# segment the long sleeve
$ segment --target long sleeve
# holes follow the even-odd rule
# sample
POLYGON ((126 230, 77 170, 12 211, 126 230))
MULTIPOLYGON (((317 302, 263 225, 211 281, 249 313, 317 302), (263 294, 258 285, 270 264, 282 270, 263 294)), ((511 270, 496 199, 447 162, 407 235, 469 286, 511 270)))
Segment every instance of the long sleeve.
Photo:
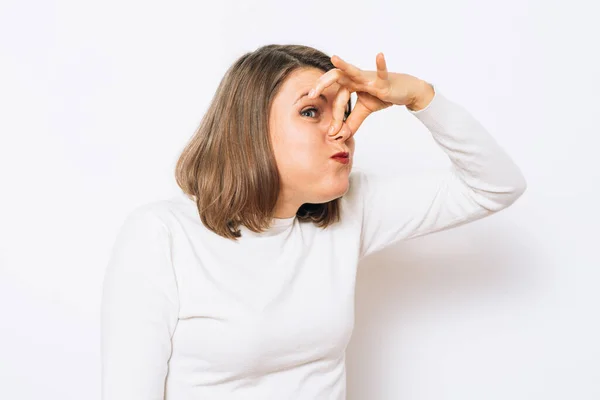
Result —
POLYGON ((519 168, 504 150, 478 121, 462 106, 448 99, 434 86, 435 96, 425 108, 417 111, 407 110, 422 122, 432 134, 433 138, 450 159, 451 163, 448 169, 420 174, 409 173, 391 177, 375 176, 361 172, 356 174, 355 182, 359 187, 359 197, 362 209, 360 258, 401 240, 405 240, 455 227, 487 216, 511 205, 526 190, 526 181, 519 168))
POLYGON ((171 339, 178 320, 179 301, 177 285, 171 262, 170 249, 170 234, 163 222, 147 207, 142 206, 131 213, 120 228, 104 278, 101 308, 101 318, 102 400, 163 400, 169 359, 171 354, 171 339))

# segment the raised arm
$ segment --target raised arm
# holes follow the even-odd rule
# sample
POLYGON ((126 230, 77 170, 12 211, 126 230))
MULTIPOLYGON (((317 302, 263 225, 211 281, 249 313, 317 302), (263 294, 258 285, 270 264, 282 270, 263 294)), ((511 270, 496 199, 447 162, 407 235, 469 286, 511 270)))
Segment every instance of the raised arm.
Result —
POLYGON ((412 172, 392 177, 376 176, 358 172, 353 177, 362 210, 362 241, 360 255, 365 256, 400 240, 412 238, 454 227, 479 219, 508 207, 526 190, 526 181, 519 168, 505 151, 479 122, 463 107, 447 98, 434 87, 434 97, 425 107, 418 110, 407 109, 428 128, 435 141, 451 160, 449 169, 435 172, 416 174, 412 172))

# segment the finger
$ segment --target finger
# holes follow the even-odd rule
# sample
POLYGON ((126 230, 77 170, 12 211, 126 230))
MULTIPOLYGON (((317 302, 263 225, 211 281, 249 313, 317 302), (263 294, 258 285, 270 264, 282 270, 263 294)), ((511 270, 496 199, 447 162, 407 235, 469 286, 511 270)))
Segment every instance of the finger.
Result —
POLYGON ((352 82, 344 72, 338 69, 333 69, 328 71, 320 77, 317 80, 311 94, 309 94, 308 98, 316 98, 321 94, 323 90, 335 83, 337 83, 343 86, 347 86, 350 90, 354 91, 355 86, 352 82))
POLYGON ((387 80, 388 78, 388 74, 387 67, 384 55, 381 51, 376 57, 377 75, 378 78, 382 80, 387 80))
POLYGON ((329 135, 333 135, 337 134, 343 123, 344 116, 346 108, 351 96, 351 92, 345 87, 343 85, 337 93, 332 106, 333 110, 333 116, 328 133, 329 135))
POLYGON ((362 103, 358 102, 352 110, 349 116, 345 122, 348 127, 352 133, 351 138, 355 134, 363 122, 372 112, 366 108, 362 103))
POLYGON ((367 81, 367 79, 364 75, 361 69, 345 61, 338 56, 334 54, 331 58, 332 63, 338 68, 344 72, 348 75, 353 79, 359 82, 363 82, 363 83, 367 81))

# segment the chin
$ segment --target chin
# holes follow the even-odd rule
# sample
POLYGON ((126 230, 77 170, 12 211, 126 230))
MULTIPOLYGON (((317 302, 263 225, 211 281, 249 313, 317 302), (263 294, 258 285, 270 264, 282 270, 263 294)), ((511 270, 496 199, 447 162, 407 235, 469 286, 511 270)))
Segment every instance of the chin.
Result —
POLYGON ((325 199, 321 202, 323 203, 331 201, 343 196, 345 194, 346 194, 349 188, 349 179, 342 181, 337 181, 329 185, 324 191, 323 196, 325 199))

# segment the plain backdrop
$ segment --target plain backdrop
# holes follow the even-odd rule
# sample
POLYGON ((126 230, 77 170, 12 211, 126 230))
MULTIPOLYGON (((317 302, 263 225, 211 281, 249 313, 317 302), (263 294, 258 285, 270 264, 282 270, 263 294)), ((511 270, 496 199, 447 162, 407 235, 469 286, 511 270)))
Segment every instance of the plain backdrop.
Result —
MULTIPOLYGON (((118 227, 135 206, 177 194, 173 171, 178 154, 195 130, 223 74, 236 58, 265 44, 305 44, 339 56, 364 69, 375 70, 375 55, 383 51, 390 71, 408 73, 435 84, 449 98, 466 107, 504 147, 524 172, 529 188, 515 204, 491 217, 454 229, 396 245, 361 261, 357 284, 355 329, 348 351, 348 399, 472 400, 600 399, 600 259, 598 255, 600 184, 598 111, 600 86, 598 53, 600 33, 592 1, 509 0, 505 1, 223 1, 1 1, 0 13, 0 398, 15 400, 98 400, 100 396, 100 305, 103 274, 118 227)), ((356 134, 356 166, 382 175, 447 167, 449 160, 422 124, 403 107, 396 106, 370 116, 356 134)))

